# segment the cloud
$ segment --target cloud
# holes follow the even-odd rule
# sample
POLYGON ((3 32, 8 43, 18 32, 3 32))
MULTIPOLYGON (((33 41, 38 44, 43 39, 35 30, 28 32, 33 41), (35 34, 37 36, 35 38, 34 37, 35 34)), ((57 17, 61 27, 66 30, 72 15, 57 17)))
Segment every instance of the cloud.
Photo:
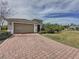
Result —
MULTIPOLYGON (((75 17, 72 19, 79 18, 78 14, 79 16, 78 11, 79 13, 79 0, 6 0, 10 3, 9 4, 12 8, 12 10, 13 8, 15 12, 18 12, 13 16, 12 17, 22 18, 31 19, 35 18, 46 19, 51 18, 52 14, 53 14, 53 16, 59 17, 63 18, 61 17, 65 17, 65 19, 69 19, 73 17, 75 17), (46 15, 48 18, 45 18, 46 15), (73 11, 73 15, 72 13, 73 11), (50 17, 48 17, 49 15, 50 17)), ((52 18, 53 20, 53 17, 52 18)), ((60 19, 59 20, 60 22, 60 19)))
POLYGON ((75 13, 71 12, 73 13, 52 13, 45 16, 47 18, 58 18, 65 17, 69 17, 72 18, 70 17, 75 18, 79 18, 79 13, 75 13))
POLYGON ((71 24, 72 23, 79 24, 79 19, 76 18, 77 19, 74 18, 50 18, 46 20, 43 22, 46 23, 58 24, 56 23, 61 24, 71 24), (75 21, 73 20, 75 19, 75 21))

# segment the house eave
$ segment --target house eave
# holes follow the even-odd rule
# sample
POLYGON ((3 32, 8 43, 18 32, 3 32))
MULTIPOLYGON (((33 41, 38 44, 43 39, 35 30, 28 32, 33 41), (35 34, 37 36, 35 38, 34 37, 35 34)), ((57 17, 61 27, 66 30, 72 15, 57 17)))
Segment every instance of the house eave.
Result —
POLYGON ((9 19, 11 18, 7 19, 8 22, 20 23, 32 24, 39 24, 39 25, 41 24, 35 21, 25 19, 21 19, 17 18, 19 19, 15 18, 9 19))

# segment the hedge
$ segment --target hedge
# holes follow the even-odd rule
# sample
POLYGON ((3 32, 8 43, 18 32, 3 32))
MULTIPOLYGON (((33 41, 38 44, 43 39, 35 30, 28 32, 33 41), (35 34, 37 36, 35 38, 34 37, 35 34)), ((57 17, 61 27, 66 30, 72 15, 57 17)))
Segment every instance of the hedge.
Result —
POLYGON ((2 40, 6 39, 12 35, 10 32, 1 32, 0 35, 0 40, 2 40))

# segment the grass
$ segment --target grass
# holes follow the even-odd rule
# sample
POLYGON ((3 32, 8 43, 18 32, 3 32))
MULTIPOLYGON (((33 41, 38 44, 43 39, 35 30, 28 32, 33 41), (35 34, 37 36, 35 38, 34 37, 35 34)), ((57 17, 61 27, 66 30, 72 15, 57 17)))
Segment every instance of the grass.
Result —
POLYGON ((64 44, 66 44, 73 47, 78 48, 79 48, 79 31, 63 31, 63 32, 56 34, 41 34, 44 35, 46 37, 50 38, 56 41, 60 42, 64 44))

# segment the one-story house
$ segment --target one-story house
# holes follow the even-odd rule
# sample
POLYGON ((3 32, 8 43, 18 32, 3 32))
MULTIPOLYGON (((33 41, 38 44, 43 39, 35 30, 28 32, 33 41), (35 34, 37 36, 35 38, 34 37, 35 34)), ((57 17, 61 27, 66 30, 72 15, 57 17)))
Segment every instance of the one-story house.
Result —
POLYGON ((42 24, 38 22, 30 20, 24 19, 13 18, 9 18, 7 19, 8 23, 8 31, 12 33, 12 34, 17 33, 35 33, 40 31, 42 27, 42 24))

